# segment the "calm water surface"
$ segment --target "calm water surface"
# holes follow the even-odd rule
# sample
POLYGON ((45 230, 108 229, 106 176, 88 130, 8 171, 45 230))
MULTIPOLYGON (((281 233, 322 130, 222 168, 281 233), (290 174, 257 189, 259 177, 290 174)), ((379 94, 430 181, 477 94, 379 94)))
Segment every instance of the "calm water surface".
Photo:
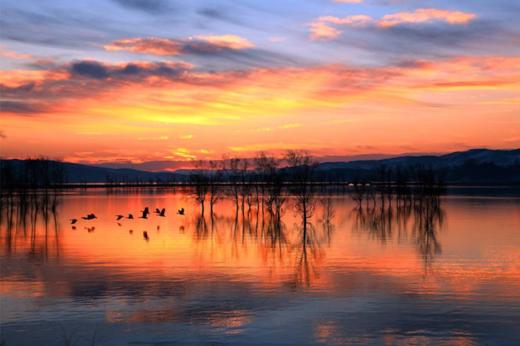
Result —
POLYGON ((419 345, 520 345, 520 200, 513 197, 448 196, 443 198, 439 208, 357 208, 348 196, 320 197, 305 232, 289 200, 280 221, 254 207, 250 212, 236 213, 232 201, 219 200, 212 219, 207 208, 204 219, 188 194, 170 192, 125 194, 108 194, 98 191, 70 192, 62 200, 56 215, 28 217, 25 223, 16 221, 10 228, 4 216, 0 231, 1 288, 1 336, 6 345, 126 345, 223 344, 248 345, 286 344, 419 345), (116 221, 114 215, 132 213, 137 217, 143 206, 167 208, 166 217, 116 221), (80 221, 73 229, 68 220, 88 213, 96 213, 98 220, 80 221), (186 208, 186 216, 176 215, 173 211, 180 207, 186 208))

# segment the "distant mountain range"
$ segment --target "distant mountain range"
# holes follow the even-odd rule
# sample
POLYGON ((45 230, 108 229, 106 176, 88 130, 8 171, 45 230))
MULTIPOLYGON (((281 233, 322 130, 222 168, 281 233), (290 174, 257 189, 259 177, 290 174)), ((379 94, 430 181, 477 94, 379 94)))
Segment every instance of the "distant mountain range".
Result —
POLYGON ((377 170, 382 166, 393 169, 417 166, 430 167, 436 171, 442 173, 448 183, 475 184, 520 184, 520 149, 506 150, 472 149, 471 150, 440 155, 403 156, 378 160, 363 160, 347 162, 330 162, 322 163, 317 167, 318 172, 333 179, 366 179, 370 180, 377 179, 377 170))
POLYGON ((442 155, 409 155, 377 160, 359 160, 347 162, 329 162, 320 164, 320 169, 326 170, 340 168, 350 168, 371 169, 383 165, 389 167, 393 167, 407 165, 428 165, 434 168, 441 168, 443 169, 461 166, 470 162, 477 164, 493 164, 502 167, 506 167, 520 164, 520 149, 506 150, 471 149, 472 150, 451 153, 442 155))
MULTIPOLYGON (((473 149, 468 151, 456 152, 444 155, 424 155, 418 156, 410 155, 372 160, 357 160, 346 162, 323 162, 318 164, 316 171, 318 178, 322 180, 343 181, 351 181, 355 179, 372 180, 377 179, 377 171, 382 166, 393 169, 400 168, 404 169, 414 166, 426 166, 444 174, 447 183, 476 184, 520 184, 520 149, 506 150, 473 149)), ((192 170, 183 169, 172 172, 153 172, 142 170, 123 168, 112 168, 64 162, 53 162, 62 168, 68 183, 102 183, 111 182, 186 181, 192 170)), ((0 160, 2 164, 7 163, 19 168, 23 166, 25 160, 0 160)))
MULTIPOLYGON (((132 169, 151 172, 161 172, 165 171, 170 172, 174 172, 180 170, 189 169, 193 167, 193 162, 185 160, 153 160, 155 161, 133 162, 128 161, 116 162, 106 162, 95 164, 93 166, 106 168, 121 169, 123 168, 128 169, 132 169)), ((318 162, 347 162, 363 160, 377 160, 396 157, 399 156, 408 156, 408 154, 397 155, 385 154, 363 154, 361 155, 326 156, 317 158, 318 162)), ((84 163, 82 164, 92 165, 88 163, 84 163)), ((419 155, 417 154, 409 154, 412 155, 419 155)))

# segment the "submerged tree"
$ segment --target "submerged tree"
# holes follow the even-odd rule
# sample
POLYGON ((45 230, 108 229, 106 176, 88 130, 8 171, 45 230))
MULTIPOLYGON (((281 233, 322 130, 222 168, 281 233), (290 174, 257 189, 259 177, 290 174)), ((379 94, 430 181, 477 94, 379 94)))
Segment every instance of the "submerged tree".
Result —
MULTIPOLYGON (((246 201, 250 198, 251 187, 251 183, 249 177, 249 159, 240 159, 238 167, 239 177, 239 181, 238 192, 240 196, 241 202, 242 213, 246 212, 245 211, 245 205, 246 201)), ((250 205, 249 203, 248 201, 248 205, 250 205)))
POLYGON ((213 161, 209 161, 209 165, 210 171, 208 179, 208 190, 209 194, 210 212, 212 217, 213 215, 214 206, 219 199, 221 194, 220 187, 220 182, 222 178, 222 172, 219 168, 217 162, 213 161))
POLYGON ((298 211, 302 213, 302 217, 305 225, 306 225, 307 219, 311 217, 314 209, 314 186, 313 181, 316 164, 307 152, 290 150, 286 154, 285 160, 286 159, 290 176, 290 190, 294 195, 296 199, 296 207, 298 211))
POLYGON ((223 161, 223 169, 227 177, 228 181, 230 185, 229 189, 229 193, 235 202, 235 206, 237 213, 239 208, 240 192, 240 170, 241 158, 223 158, 222 163, 223 161))
POLYGON ((262 197, 262 207, 265 205, 269 211, 274 213, 279 216, 285 199, 283 192, 284 188, 285 177, 284 173, 280 168, 280 160, 268 156, 262 152, 257 157, 255 160, 256 170, 261 183, 262 197))
POLYGON ((208 177, 204 171, 204 165, 202 161, 198 161, 195 166, 196 169, 190 174, 190 180, 193 185, 193 193, 196 200, 201 206, 201 214, 204 215, 205 205, 205 200, 208 193, 209 187, 210 186, 208 177))

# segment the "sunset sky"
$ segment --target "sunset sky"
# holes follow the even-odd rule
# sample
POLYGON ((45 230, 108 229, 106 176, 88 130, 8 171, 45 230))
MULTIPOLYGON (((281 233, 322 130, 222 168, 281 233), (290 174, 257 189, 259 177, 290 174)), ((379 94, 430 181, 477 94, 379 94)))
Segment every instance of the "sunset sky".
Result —
POLYGON ((0 5, 0 156, 21 158, 42 155, 68 161, 98 163, 114 162, 175 161, 219 158, 224 154, 248 157, 261 150, 279 154, 287 149, 305 149, 319 157, 369 154, 440 153, 478 147, 519 148, 520 140, 520 2, 505 0, 414 1, 410 0, 329 0, 227 1, 133 0, 77 1, 3 0, 0 5))

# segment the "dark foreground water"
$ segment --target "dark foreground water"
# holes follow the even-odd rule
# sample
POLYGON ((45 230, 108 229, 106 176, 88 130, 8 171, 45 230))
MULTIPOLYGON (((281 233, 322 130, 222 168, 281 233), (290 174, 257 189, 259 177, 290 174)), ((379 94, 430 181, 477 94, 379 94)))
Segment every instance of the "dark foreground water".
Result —
POLYGON ((318 201, 305 233, 289 199, 280 221, 259 209, 236 213, 232 201, 219 201, 212 219, 207 208, 203 219, 189 196, 179 193, 108 194, 100 190, 67 193, 56 214, 28 216, 11 224, 3 217, 0 232, 1 288, 1 337, 5 345, 156 345, 224 344, 245 345, 294 344, 369 345, 520 345, 520 200, 513 197, 448 196, 443 199, 439 208, 378 207, 358 209, 348 196, 323 197, 318 201), (132 212, 136 217, 143 206, 167 208, 166 217, 115 221, 115 214, 132 212), (94 212, 99 218, 93 221, 79 221, 74 229, 67 220, 94 212), (174 215, 178 207, 186 208, 186 216, 174 215))

